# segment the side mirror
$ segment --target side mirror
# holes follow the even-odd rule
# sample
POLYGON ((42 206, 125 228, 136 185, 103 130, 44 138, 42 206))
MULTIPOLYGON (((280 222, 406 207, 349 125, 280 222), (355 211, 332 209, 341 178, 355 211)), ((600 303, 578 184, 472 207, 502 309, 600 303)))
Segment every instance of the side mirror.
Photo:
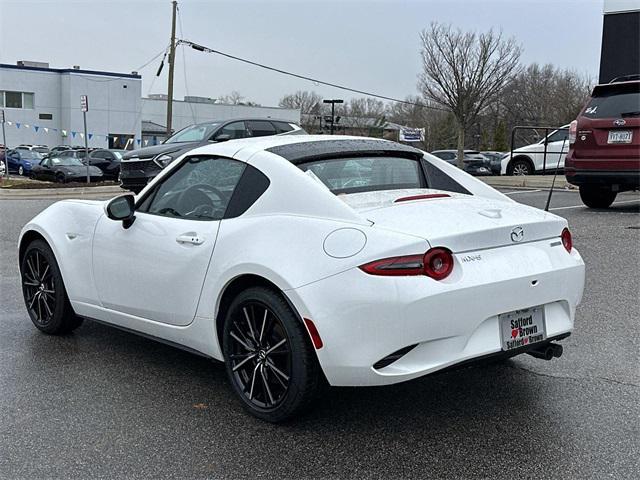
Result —
POLYGON ((231 136, 228 134, 219 134, 213 139, 217 142, 220 142, 227 141, 231 139, 231 136))
POLYGON ((135 222, 135 211, 134 196, 132 195, 127 194, 120 196, 113 199, 107 204, 106 209, 107 218, 114 220, 123 222, 123 228, 127 229, 135 222))

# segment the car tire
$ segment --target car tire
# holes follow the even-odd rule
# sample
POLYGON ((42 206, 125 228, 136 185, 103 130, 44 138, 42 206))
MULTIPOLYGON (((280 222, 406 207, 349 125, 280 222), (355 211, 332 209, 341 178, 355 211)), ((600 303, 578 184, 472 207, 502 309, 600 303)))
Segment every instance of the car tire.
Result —
POLYGON ((25 175, 24 174, 24 169, 22 165, 21 164, 18 168, 18 174, 21 176, 25 175))
POLYGON ((534 172, 531 162, 525 159, 515 159, 508 164, 507 169, 507 175, 516 176, 532 175, 534 172))
POLYGON ((223 349, 227 374, 234 390, 245 409, 254 416, 269 422, 280 422, 300 414, 311 405, 323 387, 324 379, 315 353, 305 326, 280 293, 264 287, 251 287, 237 295, 227 310, 223 331, 223 349))
POLYGON ((21 275, 23 294, 26 307, 32 322, 42 332, 53 335, 69 333, 80 326, 83 320, 75 314, 69 301, 58 264, 52 251, 48 244, 42 240, 35 240, 27 246, 21 262, 21 275))
POLYGON ((62 173, 58 173, 57 175, 56 173, 55 179, 57 183, 66 183, 66 178, 64 174, 62 173))
POLYGON ((610 188, 588 185, 581 185, 579 189, 580 196, 583 202, 587 207, 597 209, 605 209, 611 206, 617 196, 617 192, 613 192, 610 188))

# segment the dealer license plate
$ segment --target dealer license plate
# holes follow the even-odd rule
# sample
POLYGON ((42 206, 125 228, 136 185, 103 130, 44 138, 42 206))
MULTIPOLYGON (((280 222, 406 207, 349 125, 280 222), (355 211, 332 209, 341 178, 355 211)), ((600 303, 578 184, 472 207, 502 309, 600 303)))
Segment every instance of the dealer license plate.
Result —
POLYGON ((608 144, 617 143, 631 143, 633 131, 629 130, 610 130, 608 133, 608 144))
POLYGON ((546 338, 544 311, 544 306, 537 306, 526 309, 523 309, 505 313, 499 315, 499 321, 501 330, 502 346, 502 350, 509 350, 526 346, 542 341, 546 338))

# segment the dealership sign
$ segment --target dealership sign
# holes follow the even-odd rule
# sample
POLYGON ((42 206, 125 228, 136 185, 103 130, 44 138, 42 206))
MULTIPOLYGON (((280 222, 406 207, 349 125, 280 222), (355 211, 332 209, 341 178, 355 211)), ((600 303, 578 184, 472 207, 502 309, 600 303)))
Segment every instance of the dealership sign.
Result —
POLYGON ((424 141, 425 137, 425 128, 401 128, 399 134, 399 141, 404 142, 417 142, 424 141))

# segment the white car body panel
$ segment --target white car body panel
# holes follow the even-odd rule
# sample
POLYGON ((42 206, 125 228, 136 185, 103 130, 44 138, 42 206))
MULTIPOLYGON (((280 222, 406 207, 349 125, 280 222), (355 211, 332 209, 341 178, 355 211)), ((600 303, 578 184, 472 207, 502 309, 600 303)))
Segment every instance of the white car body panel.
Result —
MULTIPOLYGON (((453 166, 426 153, 425 158, 473 195, 445 192, 451 196, 395 203, 399 197, 444 192, 431 189, 394 190, 336 196, 311 176, 265 148, 293 143, 334 140, 324 136, 281 136, 229 141, 193 149, 185 156, 218 155, 249 163, 269 178, 270 186, 242 216, 216 221, 196 221, 139 213, 129 230, 104 216, 105 201, 61 201, 46 209, 25 226, 20 237, 38 232, 53 247, 73 309, 81 315, 148 335, 223 360, 215 321, 225 287, 242 275, 259 275, 281 290, 301 318, 312 318, 325 344, 316 353, 326 376, 333 385, 380 385, 405 381, 468 359, 501 351, 497 314, 544 304, 548 337, 570 333, 584 286, 584 265, 578 251, 567 252, 558 238, 567 221, 554 215, 519 204, 453 166), (365 274, 358 266, 382 258, 423 253, 435 245, 451 249, 455 259, 454 273, 440 282, 427 277, 382 277, 365 274), (399 360, 377 371, 371 365, 394 351, 412 344, 419 345, 399 360), (206 240, 198 245, 177 243, 177 236, 191 233, 206 240), (520 244, 513 243, 508 235, 516 225, 526 232, 520 244)), ((181 164, 180 158, 165 169, 141 192, 140 197, 181 164)))
MULTIPOLYGON (((561 169, 564 168, 564 162, 569 149, 569 141, 551 141, 547 143, 546 165, 545 162, 544 148, 545 138, 538 142, 515 149, 512 156, 506 155, 501 162, 501 175, 506 175, 510 160, 519 156, 528 158, 532 163, 536 172, 540 172, 544 169, 553 172, 557 167, 561 169)), ((560 131, 556 130, 549 134, 546 138, 548 138, 560 131)), ((568 129, 569 125, 566 125, 561 128, 568 129)))

